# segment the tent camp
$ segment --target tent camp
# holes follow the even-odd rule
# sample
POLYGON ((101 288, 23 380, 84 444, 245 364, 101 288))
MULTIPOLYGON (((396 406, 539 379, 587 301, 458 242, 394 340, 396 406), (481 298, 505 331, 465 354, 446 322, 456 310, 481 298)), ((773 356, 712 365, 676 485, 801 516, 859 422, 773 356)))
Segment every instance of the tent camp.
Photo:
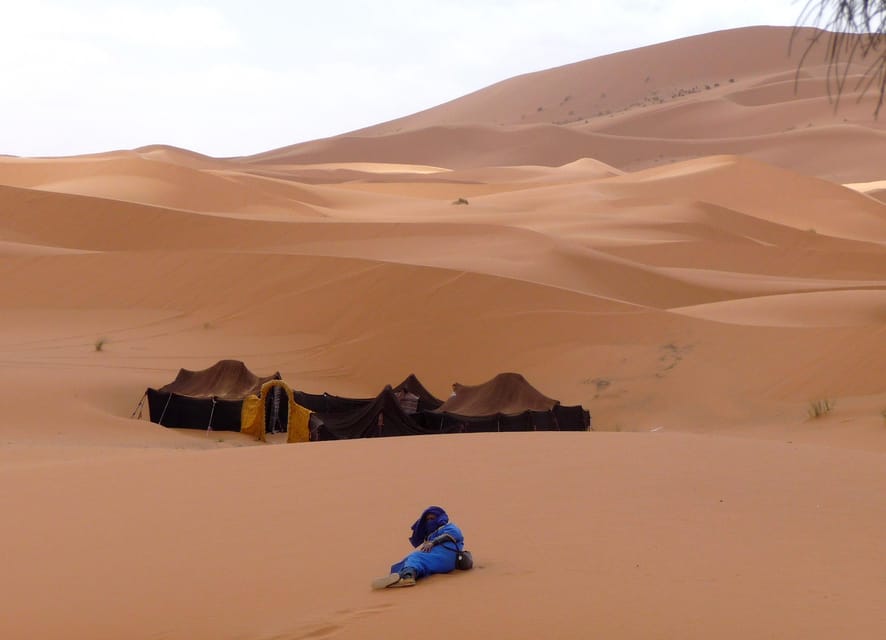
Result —
POLYGON ((326 394, 315 398, 323 398, 324 406, 315 405, 315 413, 311 418, 311 440, 320 440, 427 434, 543 430, 590 430, 590 413, 580 406, 565 406, 538 391, 518 373, 503 373, 480 385, 474 386, 456 384, 454 396, 444 403, 430 394, 415 376, 411 376, 395 388, 387 387, 375 399, 361 400, 339 398, 326 394), (413 413, 404 412, 395 392, 402 389, 419 396, 419 410, 413 413))
POLYGON ((454 384, 455 394, 444 402, 430 393, 415 375, 411 374, 395 387, 387 386, 374 398, 347 398, 326 393, 313 394, 291 389, 278 373, 265 377, 256 376, 240 361, 224 360, 202 371, 180 370, 174 381, 158 389, 149 388, 146 393, 151 421, 169 427, 239 431, 265 441, 266 432, 288 431, 287 442, 296 442, 426 434, 548 430, 589 430, 590 414, 582 406, 565 406, 543 394, 517 373, 503 373, 480 385, 454 384))
POLYGON ((288 442, 306 441, 309 435, 308 422, 310 412, 296 403, 292 391, 278 372, 266 377, 260 377, 250 371, 243 362, 235 360, 221 360, 207 369, 195 371, 180 369, 175 380, 157 389, 151 388, 146 389, 150 420, 167 427, 233 431, 240 431, 264 440, 266 432, 288 431, 288 442))

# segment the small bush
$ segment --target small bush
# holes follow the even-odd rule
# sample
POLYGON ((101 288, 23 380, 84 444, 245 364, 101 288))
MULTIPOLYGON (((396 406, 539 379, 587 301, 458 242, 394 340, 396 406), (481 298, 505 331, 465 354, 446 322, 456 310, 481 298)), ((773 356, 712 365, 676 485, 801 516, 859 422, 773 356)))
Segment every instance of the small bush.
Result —
POLYGON ((100 338, 95 341, 94 346, 96 352, 99 352, 103 350, 103 348, 107 341, 106 338, 100 338))
POLYGON ((809 417, 815 419, 824 416, 831 412, 835 405, 835 402, 829 399, 825 398, 816 400, 810 402, 808 410, 809 417))
POLYGON ((459 198, 451 203, 454 205, 468 205, 469 201, 463 197, 459 197, 459 198))

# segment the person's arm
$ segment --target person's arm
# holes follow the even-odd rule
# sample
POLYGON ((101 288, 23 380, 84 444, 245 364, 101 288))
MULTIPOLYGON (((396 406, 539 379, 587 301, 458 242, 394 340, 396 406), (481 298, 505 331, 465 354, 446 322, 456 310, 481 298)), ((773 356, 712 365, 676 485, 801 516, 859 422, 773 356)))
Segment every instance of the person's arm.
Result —
POLYGON ((459 549, 463 543, 463 536, 460 529, 455 525, 450 523, 441 528, 441 533, 431 540, 432 546, 448 543, 450 545, 446 548, 452 548, 452 544, 457 549, 459 549))
POLYGON ((428 552, 436 546, 448 542, 458 544, 456 539, 452 535, 445 533, 431 539, 424 541, 417 549, 423 552, 428 552))
POLYGON ((449 523, 442 528, 440 537, 444 536, 453 542, 458 546, 463 544, 464 538, 462 533, 458 526, 452 523, 449 523))

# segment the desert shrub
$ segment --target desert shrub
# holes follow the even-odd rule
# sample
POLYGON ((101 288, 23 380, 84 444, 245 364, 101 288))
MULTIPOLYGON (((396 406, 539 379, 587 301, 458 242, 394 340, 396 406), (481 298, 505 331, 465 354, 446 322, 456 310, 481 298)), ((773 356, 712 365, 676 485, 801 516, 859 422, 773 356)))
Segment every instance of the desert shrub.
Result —
POLYGON ((94 348, 96 352, 99 352, 103 350, 103 348, 107 341, 107 339, 102 337, 97 339, 94 344, 94 348))
POLYGON ((459 198, 451 203, 454 205, 468 205, 469 201, 463 197, 459 197, 459 198))
POLYGON ((814 419, 826 415, 831 412, 835 405, 835 401, 826 398, 810 401, 808 411, 809 417, 814 419))

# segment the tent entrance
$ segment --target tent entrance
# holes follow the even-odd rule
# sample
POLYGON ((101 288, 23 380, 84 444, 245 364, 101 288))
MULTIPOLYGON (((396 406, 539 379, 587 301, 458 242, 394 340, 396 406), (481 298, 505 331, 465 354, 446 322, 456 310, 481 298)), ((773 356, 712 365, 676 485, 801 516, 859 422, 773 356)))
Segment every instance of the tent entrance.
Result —
POLYGON ((259 394, 248 396, 243 400, 240 431, 265 442, 267 433, 286 433, 286 443, 307 442, 310 438, 309 421, 312 412, 296 403, 291 389, 283 380, 270 380, 262 385, 259 394))
POLYGON ((265 395, 264 399, 265 409, 265 432, 273 434, 278 433, 286 433, 288 430, 288 426, 290 410, 289 403, 289 396, 280 385, 273 385, 265 395))

